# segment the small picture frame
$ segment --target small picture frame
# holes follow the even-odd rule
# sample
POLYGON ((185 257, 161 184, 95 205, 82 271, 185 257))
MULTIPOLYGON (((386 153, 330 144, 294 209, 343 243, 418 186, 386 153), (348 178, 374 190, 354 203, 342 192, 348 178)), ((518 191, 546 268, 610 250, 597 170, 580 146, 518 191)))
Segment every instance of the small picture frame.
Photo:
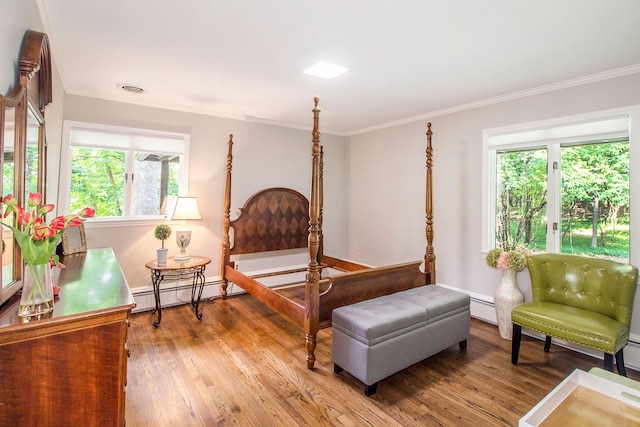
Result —
POLYGON ((76 253, 84 252, 87 250, 86 239, 85 231, 83 222, 79 226, 73 227, 67 227, 64 231, 62 235, 62 251, 63 255, 75 254, 76 253))

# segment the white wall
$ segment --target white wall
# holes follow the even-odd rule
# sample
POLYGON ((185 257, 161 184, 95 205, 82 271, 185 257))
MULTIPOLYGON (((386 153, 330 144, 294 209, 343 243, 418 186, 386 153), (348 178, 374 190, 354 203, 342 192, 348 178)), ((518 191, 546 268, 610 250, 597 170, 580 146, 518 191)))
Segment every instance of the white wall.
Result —
POLYGON ((364 263, 377 266, 408 261, 423 259, 425 251, 425 177, 426 121, 351 137, 349 147, 349 183, 350 193, 349 204, 348 257, 355 260, 358 256, 364 263))
MULTIPOLYGON (((204 255, 212 259, 212 264, 207 268, 206 275, 212 280, 219 276, 227 144, 230 134, 234 134, 231 218, 236 218, 239 207, 255 192, 268 187, 279 186, 290 187, 309 197, 311 166, 311 140, 313 96, 309 97, 309 105, 301 105, 300 108, 309 110, 309 130, 305 131, 181 112, 138 106, 77 96, 66 96, 64 118, 70 120, 166 131, 184 132, 191 135, 189 195, 197 196, 203 220, 188 222, 194 232, 188 253, 204 255)), ((153 236, 153 225, 104 228, 95 228, 87 224, 87 247, 113 247, 131 288, 150 287, 150 275, 144 264, 154 257, 158 242, 153 236)), ((325 155, 325 216, 324 229, 327 236, 325 247, 326 253, 345 256, 347 221, 344 212, 347 198, 346 181, 346 138, 324 134, 321 138, 325 155)), ((168 242, 170 256, 178 253, 173 235, 168 242)))
POLYGON ((42 31, 42 25, 36 4, 34 0, 2 0, 1 6, 3 19, 0 28, 0 94, 5 95, 9 95, 14 86, 18 84, 18 74, 19 70, 18 65, 23 38, 26 31, 30 30, 42 31))
MULTIPOLYGON (((350 184, 349 237, 348 252, 350 256, 359 251, 363 261, 376 265, 423 258, 424 237, 424 196, 426 132, 426 122, 432 121, 434 156, 434 224, 438 282, 491 296, 500 273, 486 266, 481 248, 482 222, 482 129, 640 104, 640 74, 628 76, 446 115, 351 137, 349 147, 349 180, 350 184)), ((519 275, 519 279, 525 279, 526 272, 519 275)))
MULTIPOLYGON (((0 28, 0 94, 7 96, 19 82, 19 68, 18 64, 21 52, 24 37, 27 30, 44 31, 36 3, 31 0, 2 0, 2 11, 4 17, 8 17, 0 28)), ((62 116, 64 108, 64 93, 57 67, 53 57, 53 103, 47 107, 45 113, 47 124, 46 128, 49 147, 49 164, 55 166, 48 171, 47 182, 47 193, 55 196, 57 192, 57 169, 60 137, 62 128, 62 116)))
MULTIPOLYGON (((499 280, 499 272, 487 266, 481 252, 482 222, 482 129, 491 128, 640 104, 640 73, 445 115, 350 137, 349 147, 349 175, 350 191, 348 255, 360 254, 363 262, 377 265, 420 259, 424 256, 424 199, 426 123, 432 121, 434 156, 434 243, 437 260, 437 282, 464 290, 481 300, 492 303, 493 293, 499 280)), ((632 323, 632 335, 640 337, 640 309, 636 309, 632 323)), ((640 258, 637 250, 640 240, 635 232, 632 236, 632 262, 640 258)), ((517 276, 522 290, 529 289, 528 273, 524 271, 517 276)), ((632 182, 632 198, 640 198, 640 188, 632 182)), ((636 297, 636 305, 640 305, 640 297, 636 297)))

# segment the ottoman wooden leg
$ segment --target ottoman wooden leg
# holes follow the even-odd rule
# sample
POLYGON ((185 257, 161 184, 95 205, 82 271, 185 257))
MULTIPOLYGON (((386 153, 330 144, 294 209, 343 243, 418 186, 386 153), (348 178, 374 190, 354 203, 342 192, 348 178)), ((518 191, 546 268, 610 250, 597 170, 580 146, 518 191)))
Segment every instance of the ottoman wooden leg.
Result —
POLYGON ((367 397, 369 397, 376 393, 378 383, 376 383, 374 384, 365 386, 365 392, 364 392, 367 397))

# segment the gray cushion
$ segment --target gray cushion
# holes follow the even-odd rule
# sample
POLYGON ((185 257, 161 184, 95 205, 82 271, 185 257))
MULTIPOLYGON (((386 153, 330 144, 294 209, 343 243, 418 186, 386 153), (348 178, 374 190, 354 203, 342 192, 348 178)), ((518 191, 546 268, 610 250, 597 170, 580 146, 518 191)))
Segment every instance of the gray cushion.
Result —
POLYGON ((419 305, 426 310, 428 323, 432 323, 439 320, 443 317, 448 317, 459 312, 469 310, 470 300, 469 295, 459 292, 451 290, 435 285, 428 285, 396 293, 394 296, 400 299, 411 302, 412 304, 419 305))
POLYGON ((428 285, 360 302, 333 310, 332 317, 332 326, 346 334, 368 345, 374 344, 394 337, 461 312, 469 310, 469 295, 433 285, 428 285))
POLYGON ((400 299, 382 297, 335 309, 332 315, 332 324, 352 336, 360 338, 367 342, 396 331, 404 331, 413 329, 420 326, 426 325, 427 321, 426 311, 422 307, 400 299))

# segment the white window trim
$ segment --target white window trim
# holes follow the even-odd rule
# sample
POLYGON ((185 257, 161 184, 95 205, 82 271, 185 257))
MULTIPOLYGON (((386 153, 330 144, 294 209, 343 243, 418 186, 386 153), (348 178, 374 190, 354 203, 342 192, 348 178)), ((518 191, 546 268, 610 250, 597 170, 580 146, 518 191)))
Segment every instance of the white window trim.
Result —
MULTIPOLYGON (((626 107, 552 119, 483 130, 482 177, 482 241, 481 251, 484 255, 494 246, 495 238, 495 205, 491 202, 495 200, 496 183, 495 168, 495 153, 498 148, 503 149, 536 146, 534 145, 546 146, 546 142, 532 135, 544 135, 546 130, 595 121, 600 121, 610 119, 615 120, 624 117, 628 117, 628 130, 630 157, 629 163, 630 225, 631 230, 640 230, 640 162, 640 105, 626 107), (501 137, 510 134, 528 135, 532 137, 522 142, 515 142, 507 137, 501 137)), ((634 265, 640 265, 640 238, 630 238, 630 247, 629 262, 634 265)), ((559 221, 560 214, 558 205, 554 212, 547 212, 549 222, 559 221)), ((567 143, 577 139, 570 137, 563 137, 556 134, 553 142, 567 143)), ((608 132, 596 134, 598 138, 604 138, 619 136, 619 132, 608 132)), ((547 251, 558 251, 557 244, 547 238, 547 251)), ((549 198, 555 197, 555 184, 549 181, 549 198)))
MULTIPOLYGON (((163 150, 169 152, 174 152, 182 154, 180 188, 180 196, 188 196, 189 172, 190 134, 170 132, 120 126, 65 120, 63 124, 62 144, 60 156, 60 169, 58 199, 57 204, 59 212, 68 212, 69 206, 71 178, 72 146, 70 138, 72 129, 83 129, 107 132, 122 133, 153 137, 160 137, 182 139, 184 152, 180 153, 175 150, 163 150)), ((92 218, 85 221, 85 228, 120 227, 147 225, 155 225, 164 216, 159 216, 140 218, 92 218)), ((118 148, 116 147, 103 147, 94 145, 101 148, 118 148)), ((141 147, 141 152, 149 148, 141 147)))

